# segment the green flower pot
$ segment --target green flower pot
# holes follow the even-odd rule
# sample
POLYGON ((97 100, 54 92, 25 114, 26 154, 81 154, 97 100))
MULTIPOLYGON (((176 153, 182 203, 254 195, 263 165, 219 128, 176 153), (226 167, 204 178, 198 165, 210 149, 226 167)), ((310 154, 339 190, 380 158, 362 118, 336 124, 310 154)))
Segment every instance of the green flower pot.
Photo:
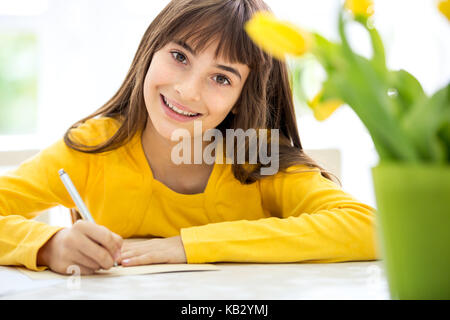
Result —
POLYGON ((378 208, 378 218, 381 255, 385 262, 391 297, 393 299, 450 299, 450 166, 412 165, 405 164, 385 163, 372 169, 376 199, 378 208))

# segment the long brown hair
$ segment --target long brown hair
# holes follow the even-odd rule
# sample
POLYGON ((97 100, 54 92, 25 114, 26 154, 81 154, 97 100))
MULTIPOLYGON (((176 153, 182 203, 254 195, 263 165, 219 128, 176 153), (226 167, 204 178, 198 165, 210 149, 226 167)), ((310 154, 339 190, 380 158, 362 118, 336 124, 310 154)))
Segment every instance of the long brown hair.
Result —
MULTIPOLYGON (((319 166, 303 151, 297 127, 292 91, 290 87, 288 71, 285 63, 269 56, 254 44, 244 31, 244 24, 258 11, 272 11, 262 0, 172 0, 153 21, 144 34, 126 78, 117 92, 108 102, 92 114, 73 124, 64 135, 64 140, 67 146, 75 150, 90 153, 99 153, 113 150, 127 143, 136 133, 145 128, 148 116, 143 93, 144 80, 154 53, 174 39, 192 43, 198 53, 215 39, 219 40, 215 57, 225 57, 230 63, 240 63, 249 66, 250 72, 234 109, 217 128, 224 133, 226 129, 279 129, 279 147, 278 168, 283 171, 292 165, 303 164, 313 168, 319 168, 323 176, 331 180, 331 174, 319 166), (71 129, 78 127, 86 121, 97 116, 109 117, 120 119, 122 125, 110 139, 96 146, 88 146, 72 140, 70 134, 71 129)), ((252 183, 264 177, 260 173, 260 168, 267 166, 260 163, 250 168, 245 165, 233 163, 232 170, 235 177, 243 184, 252 183)), ((243 147, 238 145, 235 150, 243 147)), ((244 149, 248 151, 247 143, 244 149)))

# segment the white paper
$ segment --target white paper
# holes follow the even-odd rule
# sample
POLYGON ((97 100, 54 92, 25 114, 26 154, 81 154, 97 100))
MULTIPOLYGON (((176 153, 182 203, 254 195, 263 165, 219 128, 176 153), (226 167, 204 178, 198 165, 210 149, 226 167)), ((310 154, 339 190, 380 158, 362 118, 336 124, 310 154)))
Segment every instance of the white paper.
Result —
POLYGON ((22 273, 14 267, 8 267, 0 266, 0 297, 20 292, 38 289, 47 287, 55 285, 65 281, 60 279, 44 280, 33 280, 28 277, 22 273))
MULTIPOLYGON (((153 265, 148 265, 129 267, 121 267, 123 266, 114 267, 108 270, 99 270, 93 275, 82 276, 84 277, 95 278, 134 275, 139 275, 157 273, 177 272, 200 271, 209 271, 220 270, 220 268, 212 264, 155 264, 153 265)), ((41 271, 33 271, 22 268, 18 268, 19 271, 31 279, 42 281, 42 280, 61 279, 67 279, 73 276, 71 275, 66 275, 58 274, 49 270, 41 271)))

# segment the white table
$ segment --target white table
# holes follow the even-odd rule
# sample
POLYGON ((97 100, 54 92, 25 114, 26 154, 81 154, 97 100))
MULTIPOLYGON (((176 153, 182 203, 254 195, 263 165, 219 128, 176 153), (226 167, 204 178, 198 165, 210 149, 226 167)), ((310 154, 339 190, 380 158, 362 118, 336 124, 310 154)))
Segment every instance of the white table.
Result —
MULTIPOLYGON (((371 262, 356 262, 325 264, 245 264, 223 263, 217 264, 221 270, 217 271, 208 271, 169 273, 89 279, 83 277, 78 283, 73 280, 60 280, 55 284, 47 287, 17 292, 0 296, 0 299, 143 299, 176 300, 292 300, 305 299, 309 300, 322 299, 345 300, 349 299, 362 300, 379 300, 390 299, 383 261, 373 261, 371 262)), ((9 268, 11 273, 19 272, 13 268, 9 268)))

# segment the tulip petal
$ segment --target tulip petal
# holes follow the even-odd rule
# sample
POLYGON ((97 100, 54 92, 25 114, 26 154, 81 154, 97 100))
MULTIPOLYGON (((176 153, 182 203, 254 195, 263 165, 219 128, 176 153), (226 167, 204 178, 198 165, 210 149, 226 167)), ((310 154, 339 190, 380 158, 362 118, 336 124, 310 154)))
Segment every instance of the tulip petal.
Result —
POLYGON ((337 99, 328 99, 324 101, 321 101, 323 93, 321 90, 308 104, 313 111, 315 117, 319 121, 323 121, 329 118, 338 108, 344 104, 341 100, 337 99))
POLYGON ((438 3, 438 8, 441 13, 450 21, 450 0, 443 0, 438 3))
POLYGON ((356 16, 359 16, 368 17, 374 14, 373 6, 373 0, 346 0, 345 3, 345 8, 349 10, 356 16))
POLYGON ((303 55, 309 49, 309 39, 308 35, 293 24, 288 22, 279 20, 273 15, 267 12, 258 12, 245 25, 245 30, 251 39, 266 52, 281 60, 284 60, 286 54, 297 56, 303 55))
POLYGON ((314 111, 314 117, 319 121, 323 121, 329 118, 342 104, 343 103, 339 100, 328 100, 316 106, 313 111, 314 111))

